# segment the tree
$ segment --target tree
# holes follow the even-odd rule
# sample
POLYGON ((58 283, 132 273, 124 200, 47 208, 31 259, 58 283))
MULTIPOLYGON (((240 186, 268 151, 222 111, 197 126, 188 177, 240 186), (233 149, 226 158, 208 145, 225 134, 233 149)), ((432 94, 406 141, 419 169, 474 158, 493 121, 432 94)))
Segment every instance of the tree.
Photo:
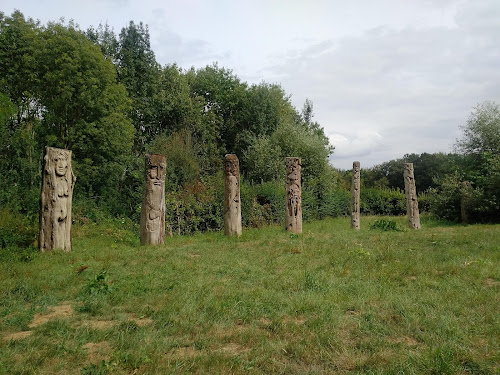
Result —
POLYGON ((486 101, 477 105, 469 117, 466 125, 462 126, 463 136, 461 139, 457 140, 456 147, 458 151, 464 154, 481 154, 487 152, 494 154, 500 154, 500 106, 491 101, 486 101))
POLYGON ((434 199, 433 206, 434 212, 439 216, 454 220, 459 220, 465 217, 471 221, 500 221, 500 107, 492 101, 486 101, 476 106, 468 118, 466 125, 462 126, 463 136, 457 142, 455 146, 458 151, 462 153, 457 170, 440 179, 437 194, 434 199))
MULTIPOLYGON (((15 106, 16 112, 2 123, 2 136, 8 136, 8 142, 0 144, 0 154, 7 156, 8 164, 1 164, 1 173, 9 178, 9 183, 20 187, 18 192, 12 192, 16 200, 23 199, 26 190, 31 195, 30 202, 37 202, 35 191, 39 190, 40 166, 44 145, 73 149, 74 167, 79 180, 75 193, 102 196, 111 186, 116 187, 123 171, 125 159, 130 155, 134 129, 126 115, 130 108, 130 103, 124 86, 117 83, 115 69, 111 61, 104 58, 99 47, 93 44, 74 24, 52 23, 43 26, 30 20, 26 21, 20 12, 14 12, 11 17, 0 16, 0 77, 1 90, 15 106)), ((23 203, 24 209, 34 210, 32 203, 23 203)))
POLYGON ((244 152, 244 157, 247 166, 246 173, 247 179, 256 183, 277 180, 281 181, 284 185, 285 175, 285 166, 283 153, 280 147, 268 137, 262 135, 253 141, 252 145, 244 152))
POLYGON ((150 45, 150 39, 148 27, 141 22, 137 25, 131 20, 128 27, 122 28, 119 37, 119 43, 116 58, 117 69, 119 82, 125 85, 129 96, 132 100, 132 106, 129 112, 129 116, 136 130, 136 136, 135 147, 137 151, 142 151, 145 144, 153 139, 155 135, 159 134, 160 130, 155 127, 155 115, 153 101, 160 72, 159 66, 150 45))
POLYGON ((43 106, 38 95, 39 80, 37 72, 36 54, 40 47, 40 24, 30 19, 26 19, 21 12, 16 11, 9 17, 0 12, 0 89, 1 101, 0 138, 0 173, 2 177, 0 181, 0 203, 4 203, 17 210, 28 211, 34 211, 37 206, 36 191, 39 185, 40 157, 42 150, 37 142, 36 135, 39 127, 43 106))
POLYGON ((476 202, 476 209, 484 216, 500 220, 500 169, 498 168, 500 165, 500 107, 494 102, 490 101, 486 101, 477 105, 471 113, 465 126, 462 126, 463 136, 456 144, 456 148, 463 153, 465 157, 462 166, 462 175, 464 180, 471 182, 473 187, 480 190, 479 198, 476 202))
POLYGON ((220 68, 216 63, 196 71, 192 70, 188 73, 188 79, 193 97, 203 98, 204 104, 204 111, 212 114, 220 119, 220 148, 231 153, 240 153, 239 140, 245 130, 242 119, 244 115, 243 112, 247 87, 230 69, 220 68))
POLYGON ((113 29, 107 24, 100 24, 96 29, 92 26, 87 29, 86 34, 87 38, 95 44, 99 46, 104 57, 114 63, 116 63, 116 59, 118 54, 118 50, 119 44, 116 36, 113 29))

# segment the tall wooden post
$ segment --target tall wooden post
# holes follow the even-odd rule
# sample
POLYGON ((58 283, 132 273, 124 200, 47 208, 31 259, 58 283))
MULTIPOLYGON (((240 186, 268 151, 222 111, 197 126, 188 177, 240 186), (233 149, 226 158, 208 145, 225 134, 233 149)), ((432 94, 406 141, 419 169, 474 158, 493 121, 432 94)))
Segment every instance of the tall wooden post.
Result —
POLYGON ((285 222, 286 226, 286 230, 293 232, 291 233, 302 234, 302 222, 301 187, 301 159, 297 157, 286 157, 286 164, 286 218, 285 222))
POLYGON ((165 185, 166 161, 165 156, 157 154, 145 154, 145 176, 143 200, 141 212, 140 225, 140 238, 141 244, 145 245, 149 244, 153 245, 164 244, 165 240, 165 185))
POLYGON ((71 229, 72 199, 74 186, 76 178, 72 171, 70 150, 46 147, 43 163, 42 183, 40 201, 39 232, 39 249, 42 251, 49 251, 55 249, 61 249, 67 252, 71 251, 71 229))
POLYGON ((238 236, 242 234, 242 221, 241 214, 240 191, 239 161, 236 155, 232 154, 227 154, 225 157, 225 167, 224 171, 225 183, 225 194, 224 217, 224 221, 225 235, 229 236, 236 235, 238 236))
POLYGON ((418 205, 414 174, 413 163, 405 163, 404 170, 405 191, 406 195, 406 200, 408 220, 408 224, 409 228, 414 229, 421 229, 420 221, 418 205))
POLYGON ((354 161, 353 164, 352 178, 351 193, 351 228, 359 230, 360 228, 360 161, 354 161))

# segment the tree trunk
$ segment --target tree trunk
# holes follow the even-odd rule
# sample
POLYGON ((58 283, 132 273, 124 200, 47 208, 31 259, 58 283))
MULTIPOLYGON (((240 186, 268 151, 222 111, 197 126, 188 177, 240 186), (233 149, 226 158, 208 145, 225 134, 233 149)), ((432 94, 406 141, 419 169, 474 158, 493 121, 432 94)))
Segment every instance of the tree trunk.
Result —
POLYGON ((166 160, 163 155, 155 154, 145 154, 145 181, 140 223, 140 240, 142 245, 153 245, 164 244, 165 240, 165 186, 166 160))
POLYGON ((286 174, 287 172, 286 181, 286 230, 293 232, 291 233, 302 234, 302 222, 301 187, 301 159, 297 157, 286 157, 286 174))
POLYGON ((61 249, 67 252, 71 251, 72 198, 74 186, 76 178, 72 171, 70 150, 47 147, 43 162, 41 195, 40 202, 39 237, 39 249, 42 251, 49 251, 55 249, 61 249))
POLYGON ((240 236, 242 233, 241 204, 240 199, 240 184, 239 161, 236 155, 232 154, 227 154, 225 157, 225 168, 224 172, 225 182, 225 194, 224 217, 225 236, 231 236, 235 235, 240 236))

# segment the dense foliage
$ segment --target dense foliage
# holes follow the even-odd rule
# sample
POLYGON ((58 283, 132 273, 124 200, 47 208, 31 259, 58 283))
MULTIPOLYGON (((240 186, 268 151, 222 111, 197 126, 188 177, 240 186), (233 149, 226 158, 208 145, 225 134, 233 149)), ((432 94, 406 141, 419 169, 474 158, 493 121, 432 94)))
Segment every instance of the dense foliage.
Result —
MULTIPOLYGON (((166 194, 168 228, 172 234, 221 229, 223 196, 222 161, 225 153, 235 153, 240 160, 242 205, 244 225, 259 226, 283 221, 285 172, 284 158, 289 155, 302 157, 303 210, 305 220, 350 214, 350 171, 337 171, 327 161, 333 150, 320 124, 314 121, 313 103, 307 99, 300 111, 292 106, 289 96, 279 84, 260 83, 251 85, 242 81, 229 69, 214 64, 198 69, 185 70, 174 64, 159 65, 151 48, 148 26, 131 22, 116 35, 107 24, 81 31, 74 23, 50 22, 44 26, 16 11, 10 17, 0 13, 0 180, 0 208, 17 217, 4 223, 37 221, 41 163, 45 146, 68 148, 73 151, 73 165, 77 177, 74 206, 76 220, 96 220, 104 216, 126 217, 138 222, 143 186, 144 152, 162 153, 167 157, 166 194)), ((451 220, 498 220, 500 203, 500 118, 498 105, 487 102, 476 107, 464 129, 464 138, 457 142, 457 154, 411 154, 362 171, 361 211, 367 214, 399 215, 405 213, 402 175, 404 162, 414 162, 417 188, 421 194, 421 208, 451 220)), ((22 238, 27 232, 13 228, 9 238, 22 238)))
MULTIPOLYGON (((403 170, 404 163, 413 163, 415 170, 415 179, 418 192, 422 193, 419 200, 420 210, 430 211, 439 217, 454 221, 471 222, 500 222, 500 106, 493 102, 487 101, 476 106, 470 115, 466 124, 461 127, 463 134, 461 139, 457 140, 455 149, 456 153, 448 154, 439 153, 433 154, 409 154, 400 159, 392 160, 381 164, 369 169, 362 170, 361 179, 364 188, 390 189, 404 189, 403 170)), ((350 178, 349 173, 345 173, 345 185, 350 178)))
POLYGON ((308 188, 310 205, 319 208, 325 187, 335 187, 330 180, 335 173, 327 160, 333 149, 319 124, 313 121, 312 103, 307 100, 301 112, 292 107, 289 95, 277 84, 250 85, 242 81, 230 70, 214 64, 203 68, 184 70, 174 64, 160 67, 152 50, 147 26, 131 22, 117 35, 106 24, 83 31, 71 22, 40 24, 16 11, 10 17, 0 13, 0 172, 4 177, 0 182, 0 206, 33 218, 37 217, 41 162, 45 145, 72 149, 77 183, 75 187, 75 209, 77 214, 96 219, 99 211, 136 220, 140 209, 143 179, 143 154, 147 152, 163 153, 167 159, 167 220, 172 231, 180 233, 221 228, 222 191, 221 172, 224 153, 236 153, 240 160, 243 185, 249 201, 245 223, 255 225, 278 221, 284 194, 284 158, 293 154, 302 158, 304 185, 308 188), (266 211, 272 202, 271 214, 266 211))

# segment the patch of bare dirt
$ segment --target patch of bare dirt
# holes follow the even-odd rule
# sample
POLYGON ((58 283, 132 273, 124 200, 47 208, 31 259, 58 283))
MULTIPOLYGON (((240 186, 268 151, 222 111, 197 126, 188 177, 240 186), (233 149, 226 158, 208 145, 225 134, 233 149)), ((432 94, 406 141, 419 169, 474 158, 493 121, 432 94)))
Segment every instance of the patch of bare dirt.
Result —
POLYGON ((485 285, 490 288, 491 288, 500 284, 500 282, 495 280, 492 278, 487 278, 485 281, 485 285))
POLYGON ((283 321, 283 323, 287 324, 289 323, 293 323, 296 325, 303 325, 307 320, 307 318, 305 316, 302 315, 292 318, 288 316, 284 316, 283 321))
POLYGON ((16 332, 4 335, 3 337, 6 341, 15 340, 20 340, 25 338, 29 336, 34 332, 32 331, 19 331, 21 332, 16 332))
POLYGON ((261 317, 259 320, 259 323, 263 325, 267 326, 272 324, 272 321, 269 319, 265 317, 261 317))
POLYGON ((50 308, 50 310, 47 314, 40 313, 36 313, 32 321, 28 326, 29 328, 33 328, 44 324, 51 319, 64 318, 68 318, 75 314, 70 301, 65 301, 58 305, 50 308))
POLYGON ((411 275, 407 277, 407 280, 411 280, 412 281, 417 280, 417 276, 413 275, 411 275))
POLYGON ((218 338, 219 340, 229 338, 235 335, 237 335, 246 330, 249 329, 249 325, 246 324, 242 321, 237 321, 234 326, 228 326, 214 325, 207 334, 209 336, 218 338))
POLYGON ((304 316, 298 316, 293 319, 293 321, 296 325, 300 325, 304 324, 307 320, 308 319, 304 316))
POLYGON ((354 309, 347 309, 346 312, 347 315, 358 316, 362 315, 361 314, 361 312, 354 309))
POLYGON ((155 322, 152 319, 148 318, 140 318, 138 319, 133 319, 133 320, 137 325, 137 326, 141 327, 151 325, 155 322))
POLYGON ((404 344, 410 346, 414 346, 418 345, 418 341, 408 336, 404 336, 400 337, 391 337, 387 338, 387 341, 391 343, 398 344, 404 344))
POLYGON ((106 341, 96 343, 90 342, 81 347, 87 351, 87 359, 92 363, 99 363, 104 360, 109 360, 112 349, 110 344, 106 341))
POLYGON ((172 358, 183 359, 187 359, 195 357, 202 354, 202 351, 196 349, 192 347, 179 347, 181 348, 176 348, 167 353, 167 357, 172 358))
POLYGON ((143 316, 139 318, 132 314, 127 314, 127 321, 134 322, 137 326, 141 327, 151 325, 155 322, 151 319, 143 316))
POLYGON ((93 329, 100 330, 105 330, 111 328, 117 324, 118 323, 117 321, 107 320, 84 320, 79 323, 83 326, 87 326, 93 329))
POLYGON ((250 351, 250 348, 248 348, 236 343, 229 343, 227 344, 221 348, 219 350, 225 354, 232 355, 230 356, 235 356, 246 353, 250 351))

